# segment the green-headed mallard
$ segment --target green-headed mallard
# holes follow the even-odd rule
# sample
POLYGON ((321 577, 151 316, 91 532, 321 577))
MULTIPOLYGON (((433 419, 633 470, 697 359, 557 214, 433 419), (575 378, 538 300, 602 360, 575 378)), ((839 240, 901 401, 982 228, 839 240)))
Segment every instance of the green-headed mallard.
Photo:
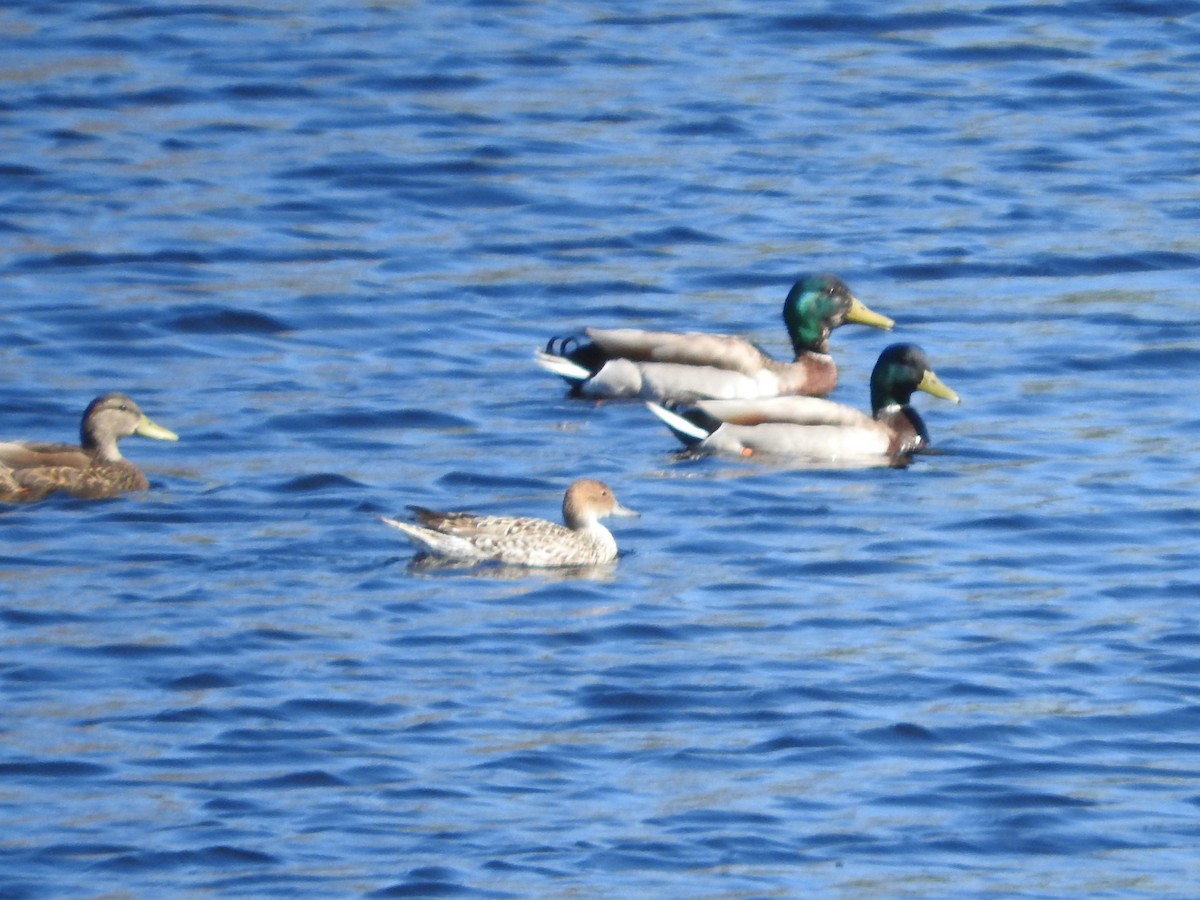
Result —
POLYGON ((37 499, 52 491, 63 491, 86 499, 99 499, 148 488, 148 481, 140 470, 122 457, 117 443, 120 438, 134 434, 161 440, 178 441, 177 435, 150 420, 127 395, 110 392, 93 400, 84 412, 80 429, 81 445, 23 441, 0 442, 0 465, 8 470, 8 482, 20 488, 14 495, 0 487, 1 499, 20 502, 37 499))
POLYGON ((640 398, 646 400, 688 402, 698 399, 750 399, 794 394, 824 396, 837 385, 837 367, 829 353, 829 332, 847 322, 857 322, 890 331, 894 321, 870 310, 852 294, 841 278, 828 274, 806 276, 795 283, 784 302, 783 317, 796 356, 792 362, 779 362, 744 338, 726 335, 645 331, 632 329, 585 329, 587 338, 552 338, 544 351, 537 354, 538 365, 568 381, 573 395, 598 398, 640 398))
POLYGON ((805 397, 783 397, 744 401, 702 401, 675 411, 650 402, 646 405, 686 444, 697 452, 743 455, 766 454, 848 465, 878 465, 900 462, 928 445, 929 437, 923 420, 908 402, 917 389, 959 403, 958 395, 939 380, 931 368, 924 352, 914 344, 894 344, 882 351, 870 379, 873 417, 847 406, 822 399, 805 397))
POLYGON ((505 564, 535 567, 562 567, 591 566, 609 562, 617 557, 617 546, 611 533, 599 521, 602 517, 639 515, 620 504, 609 486, 594 479, 579 479, 569 486, 564 497, 562 509, 565 526, 545 519, 434 511, 410 506, 420 524, 413 524, 382 516, 382 521, 400 530, 420 549, 430 554, 471 562, 497 561, 505 564))

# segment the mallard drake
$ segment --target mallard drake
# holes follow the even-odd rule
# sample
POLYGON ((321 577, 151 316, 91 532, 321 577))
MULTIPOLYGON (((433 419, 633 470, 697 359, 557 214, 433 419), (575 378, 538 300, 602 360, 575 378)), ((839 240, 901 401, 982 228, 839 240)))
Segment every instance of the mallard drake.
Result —
POLYGON ((609 562, 617 557, 617 547, 612 534, 598 520, 608 516, 638 516, 635 512, 621 505, 607 484, 591 479, 578 479, 569 486, 564 497, 562 509, 565 526, 540 518, 481 515, 459 512, 439 512, 415 506, 410 507, 419 525, 381 516, 383 522, 400 530, 421 550, 434 555, 470 562, 497 561, 505 564, 535 567, 591 566, 609 562))
POLYGON ((767 454, 849 465, 877 465, 902 462, 928 445, 929 436, 922 418, 908 403, 917 389, 958 404, 959 396, 936 377, 923 350, 908 343, 888 346, 877 360, 870 379, 872 416, 832 401, 807 397, 781 397, 747 401, 731 400, 700 401, 686 408, 669 409, 654 403, 646 404, 686 445, 698 452, 742 455, 767 454))
POLYGON ((177 441, 176 434, 150 420, 130 397, 119 393, 109 393, 93 400, 83 414, 80 431, 81 445, 23 441, 0 442, 0 465, 8 470, 8 481, 20 489, 12 496, 0 489, 11 502, 37 499, 52 491, 63 491, 87 499, 107 498, 126 492, 146 489, 149 482, 140 470, 122 457, 117 443, 120 438, 134 434, 155 439, 177 441))
POLYGON ((585 329, 585 337, 553 338, 535 358, 541 367, 567 380, 573 396, 600 398, 640 398, 646 400, 685 402, 700 399, 748 399, 796 394, 822 396, 832 391, 837 383, 837 367, 829 353, 830 331, 849 321, 891 330, 894 320, 869 310, 838 277, 828 274, 806 276, 795 283, 784 302, 783 317, 796 356, 792 362, 778 362, 745 338, 725 335, 647 331, 632 329, 585 329))

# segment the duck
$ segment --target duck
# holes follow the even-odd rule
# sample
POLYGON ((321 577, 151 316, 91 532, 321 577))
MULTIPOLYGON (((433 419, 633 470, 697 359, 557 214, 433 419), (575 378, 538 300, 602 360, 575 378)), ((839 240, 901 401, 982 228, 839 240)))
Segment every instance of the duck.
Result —
POLYGON ((572 396, 599 399, 633 398, 659 402, 690 402, 702 399, 751 399, 787 395, 825 396, 837 386, 837 368, 828 348, 831 331, 849 321, 888 331, 895 325, 891 318, 874 312, 852 294, 845 282, 834 274, 807 275, 796 281, 784 301, 783 318, 796 357, 790 363, 777 360, 743 337, 717 334, 586 328, 583 336, 555 337, 534 358, 542 368, 567 380, 572 396))
POLYGON ((614 561, 617 556, 617 545, 611 533, 599 520, 609 516, 638 516, 636 512, 620 504, 610 486, 596 479, 582 478, 570 483, 564 495, 562 513, 565 525, 539 518, 436 511, 417 506, 409 506, 418 524, 381 516, 383 522, 401 531, 424 553, 470 563, 493 561, 507 565, 531 567, 573 567, 594 566, 614 561))
POLYGON ((10 502, 28 502, 58 491, 87 499, 109 498, 128 492, 145 490, 150 485, 142 471, 124 458, 117 445, 120 439, 134 434, 158 440, 177 441, 178 435, 151 420, 128 395, 113 392, 97 397, 85 408, 80 427, 81 445, 30 441, 0 441, 0 497, 10 502))
POLYGON ((753 400, 709 400, 671 409, 652 402, 647 405, 693 453, 748 456, 764 454, 842 465, 905 465, 914 453, 927 449, 931 442, 924 421, 910 403, 912 394, 919 390, 957 404, 961 398, 936 376, 924 351, 913 343, 890 344, 879 356, 870 378, 872 416, 843 404, 812 397, 782 397, 753 400))

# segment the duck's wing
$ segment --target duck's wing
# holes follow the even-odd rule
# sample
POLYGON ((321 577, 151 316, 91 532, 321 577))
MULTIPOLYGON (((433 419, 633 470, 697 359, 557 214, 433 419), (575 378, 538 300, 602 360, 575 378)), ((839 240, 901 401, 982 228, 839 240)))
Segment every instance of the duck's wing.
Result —
POLYGON ((464 512, 450 512, 434 510, 418 506, 409 506, 408 508, 421 527, 450 535, 456 535, 467 538, 480 534, 503 534, 509 527, 509 522, 518 521, 507 517, 480 515, 464 512))
POLYGON ((521 536, 542 537, 548 536, 559 537, 573 533, 564 526, 548 520, 532 517, 520 517, 496 515, 480 515, 462 512, 441 512, 417 506, 409 506, 410 510, 422 527, 450 535, 454 535, 476 542, 482 540, 491 541, 521 536))
POLYGON ((48 467, 62 467, 76 469, 84 469, 91 465, 92 459, 82 448, 67 444, 43 442, 9 441, 0 443, 0 464, 14 470, 48 467))
POLYGON ((421 525, 428 528, 439 529, 446 527, 452 527, 456 524, 463 527, 479 517, 471 513, 438 511, 419 506, 409 505, 407 508, 421 525))
POLYGON ((827 426, 847 428, 870 428, 876 424, 870 416, 851 407, 820 398, 797 396, 785 396, 752 400, 706 400, 695 402, 694 406, 713 418, 725 423, 746 426, 753 426, 771 423, 801 426, 827 426))
POLYGON ((729 370, 752 376, 771 363, 771 358, 752 343, 741 337, 693 332, 682 333, 625 329, 600 329, 590 328, 585 330, 589 338, 609 356, 643 362, 659 362, 695 366, 707 366, 729 370))

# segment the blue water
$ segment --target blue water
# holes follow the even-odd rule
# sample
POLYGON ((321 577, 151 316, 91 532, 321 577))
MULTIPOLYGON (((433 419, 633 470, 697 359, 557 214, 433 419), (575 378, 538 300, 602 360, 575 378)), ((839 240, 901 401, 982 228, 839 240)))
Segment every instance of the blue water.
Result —
POLYGON ((11 2, 1 11, 0 114, 0 437, 68 439, 93 395, 124 389, 181 442, 125 442, 154 485, 146 496, 1 509, 0 894, 6 897, 179 896, 781 897, 1192 896, 1200 889, 1200 587, 1196 289, 1200 260, 1200 2, 906 3, 689 3, 131 4, 11 2), (918 399, 939 454, 903 470, 815 471, 729 460, 680 460, 675 439, 638 405, 577 403, 530 359, 547 338, 591 323, 740 332, 783 354, 779 308, 793 278, 810 269, 836 272, 897 331, 839 330, 840 400, 865 408, 869 367, 890 340, 917 341, 964 404, 918 399), (583 474, 605 479, 643 518, 613 524, 624 558, 596 576, 412 569, 412 549, 376 519, 411 504, 555 516, 564 485, 583 474))

